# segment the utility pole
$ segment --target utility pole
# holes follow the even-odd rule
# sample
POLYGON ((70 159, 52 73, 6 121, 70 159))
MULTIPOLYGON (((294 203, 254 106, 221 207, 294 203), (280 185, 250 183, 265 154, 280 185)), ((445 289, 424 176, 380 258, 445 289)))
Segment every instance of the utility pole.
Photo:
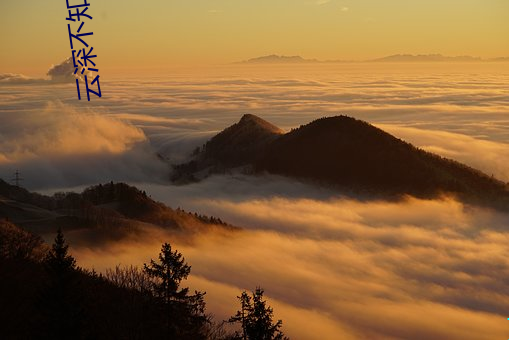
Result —
POLYGON ((20 185, 19 185, 22 180, 23 182, 23 178, 20 177, 20 175, 19 170, 16 170, 15 174, 14 172, 14 179, 13 177, 12 182, 14 182, 16 187, 20 187, 20 185))

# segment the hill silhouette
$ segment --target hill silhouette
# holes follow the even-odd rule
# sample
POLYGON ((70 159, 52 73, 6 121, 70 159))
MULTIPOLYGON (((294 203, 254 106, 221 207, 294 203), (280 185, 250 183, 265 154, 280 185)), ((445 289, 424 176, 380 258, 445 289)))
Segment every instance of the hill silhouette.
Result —
MULTIPOLYGON (((127 265, 107 269, 102 273, 80 267, 60 229, 51 246, 45 243, 42 238, 8 221, 0 219, 0 300, 2 304, 0 310, 0 332, 2 339, 155 339, 196 340, 229 340, 242 338, 240 331, 235 331, 236 327, 227 330, 224 322, 239 323, 242 329, 250 329, 250 339, 273 339, 276 333, 279 339, 286 339, 281 331, 282 320, 273 322, 273 310, 263 298, 263 290, 259 287, 253 294, 253 300, 245 298, 241 311, 249 310, 245 317, 238 319, 233 316, 228 321, 214 322, 214 316, 206 311, 205 292, 195 290, 193 294, 185 283, 191 271, 191 267, 180 252, 167 242, 163 243, 159 256, 140 267, 127 265)), ((93 188, 94 195, 101 192, 93 188)), ((248 296, 244 290, 242 296, 248 296)))
POLYGON ((195 155, 200 156, 190 162, 176 167, 172 180, 182 182, 202 178, 208 174, 225 171, 228 169, 246 165, 252 163, 254 155, 264 151, 268 145, 284 132, 274 125, 254 115, 246 114, 241 118, 239 122, 227 128, 215 136, 200 148, 195 151, 195 155), (199 172, 204 169, 206 172, 199 172))
POLYGON ((509 58, 507 57, 488 58, 484 59, 479 57, 466 55, 460 56, 444 56, 443 54, 420 54, 416 55, 410 54, 398 54, 390 55, 378 58, 363 60, 346 60, 338 59, 328 60, 308 59, 301 56, 286 56, 273 54, 249 59, 244 61, 238 62, 236 64, 290 64, 319 64, 363 62, 372 63, 385 62, 400 63, 404 63, 408 62, 415 63, 444 62, 507 62, 509 58))
POLYGON ((249 59, 240 63, 247 64, 289 64, 310 63, 316 63, 320 61, 313 59, 306 59, 299 56, 283 56, 272 54, 273 55, 268 55, 249 59))
POLYGON ((51 248, 39 237, 7 221, 0 220, 0 298, 2 304, 0 311, 0 323, 2 339, 160 339, 164 338, 187 339, 206 339, 207 332, 212 326, 205 315, 195 313, 187 306, 183 304, 175 305, 171 311, 162 307, 161 301, 152 289, 151 282, 145 273, 136 267, 118 267, 114 270, 107 271, 104 275, 78 267, 59 272, 49 266, 48 255, 51 248), (168 336, 170 327, 177 336, 168 336), (55 335, 55 329, 60 331, 55 335))
POLYGON ((204 147, 206 160, 218 161, 227 166, 238 166, 243 164, 248 161, 251 154, 265 148, 266 146, 283 132, 282 130, 270 123, 254 115, 246 114, 241 118, 239 122, 221 132, 206 143, 204 147))
POLYGON ((40 235, 52 232, 59 227, 67 230, 76 229, 102 229, 101 237, 111 236, 120 237, 143 226, 151 226, 186 231, 194 231, 215 226, 230 229, 236 229, 218 218, 200 215, 196 213, 187 212, 179 208, 173 209, 149 197, 145 192, 124 183, 109 183, 92 186, 86 189, 81 193, 68 192, 47 196, 31 192, 23 188, 11 185, 0 179, 0 219, 7 219, 28 230, 40 235))
POLYGON ((446 194, 452 194, 467 202, 491 206, 506 210, 509 206, 509 191, 506 184, 464 164, 424 151, 385 132, 365 122, 346 116, 336 116, 319 119, 284 134, 267 122, 262 123, 259 117, 253 131, 245 131, 246 126, 240 122, 228 128, 210 140, 201 151, 196 154, 193 167, 189 167, 189 163, 176 168, 174 176, 179 179, 190 178, 189 174, 182 174, 183 169, 202 173, 214 173, 239 168, 251 173, 271 173, 304 180, 337 188, 343 192, 370 197, 392 198, 407 195, 426 198, 431 198, 446 194), (225 145, 229 151, 218 156, 214 147, 217 140, 222 140, 218 147, 225 145), (270 126, 259 139, 254 131, 263 126, 270 126), (240 138, 242 142, 237 148, 238 138, 228 138, 239 135, 251 138, 240 138))
POLYGON ((448 56, 444 56, 440 54, 413 55, 413 54, 397 54, 371 60, 373 62, 478 62, 483 60, 479 57, 467 56, 453 56, 455 57, 448 56))

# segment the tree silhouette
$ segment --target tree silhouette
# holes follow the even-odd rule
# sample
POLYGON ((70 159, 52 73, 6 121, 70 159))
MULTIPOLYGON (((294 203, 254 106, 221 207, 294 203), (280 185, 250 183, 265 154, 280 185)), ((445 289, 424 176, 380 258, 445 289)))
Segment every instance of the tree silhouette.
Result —
POLYGON ((173 251, 169 243, 163 243, 157 262, 152 259, 149 264, 144 264, 144 270, 152 280, 152 289, 154 296, 158 298, 166 316, 167 338, 192 339, 198 339, 203 338, 203 329, 208 320, 204 313, 205 305, 203 298, 205 293, 195 291, 195 295, 189 295, 189 288, 181 288, 180 285, 182 281, 186 279, 190 273, 191 268, 185 261, 182 255, 177 250, 173 251))
POLYGON ((189 294, 189 289, 180 287, 191 271, 179 253, 167 246, 163 247, 160 257, 146 266, 154 271, 152 276, 136 267, 118 267, 108 272, 104 276, 77 266, 61 230, 57 232, 53 245, 45 246, 40 239, 35 247, 20 250, 19 245, 24 245, 29 234, 13 224, 0 221, 0 339, 133 339, 173 339, 177 340, 198 339, 218 340, 226 338, 226 331, 219 325, 212 324, 204 313, 203 293, 189 294))
POLYGON ((172 301, 184 299, 188 292, 188 288, 179 289, 181 281, 187 278, 192 268, 186 264, 182 254, 176 251, 172 251, 170 244, 166 243, 162 246, 161 252, 159 255, 159 263, 153 260, 151 260, 149 265, 144 264, 144 269, 147 274, 156 280, 153 287, 155 295, 159 297, 167 304, 168 304, 172 301))
POLYGON ((76 269, 76 261, 68 252, 68 247, 69 247, 66 243, 62 230, 59 228, 57 231, 57 235, 55 238, 52 248, 48 253, 45 260, 47 266, 49 270, 58 275, 63 275, 71 273, 72 271, 76 269))
POLYGON ((42 331, 45 337, 53 339, 79 339, 84 337, 82 299, 80 285, 76 268, 76 261, 68 252, 68 246, 66 243, 61 229, 58 229, 56 237, 51 249, 46 256, 44 263, 49 279, 42 292, 39 307, 42 310, 45 321, 45 326, 42 331))
POLYGON ((280 340, 287 339, 280 329, 282 326, 282 321, 280 320, 273 324, 273 309, 269 306, 267 304, 263 297, 264 292, 261 288, 257 288, 253 293, 251 297, 245 290, 238 298, 241 304, 241 309, 236 312, 235 316, 231 317, 227 322, 234 323, 240 323, 242 328, 242 334, 237 332, 235 336, 236 339, 250 340, 280 340))

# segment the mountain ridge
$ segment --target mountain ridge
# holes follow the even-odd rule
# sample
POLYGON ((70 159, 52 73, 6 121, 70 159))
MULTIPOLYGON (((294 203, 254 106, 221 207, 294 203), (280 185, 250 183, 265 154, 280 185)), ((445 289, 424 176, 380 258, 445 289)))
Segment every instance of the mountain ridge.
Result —
POLYGON ((338 59, 334 60, 330 60, 308 59, 301 56, 288 56, 272 54, 253 58, 235 63, 236 64, 316 64, 339 63, 353 63, 357 62, 364 63, 395 62, 399 62, 403 63, 408 62, 426 63, 443 62, 509 62, 509 57, 504 57, 484 58, 466 55, 462 56, 444 56, 443 54, 434 54, 395 54, 377 58, 362 60, 342 60, 338 59))
POLYGON ((248 59, 248 60, 237 62, 243 64, 255 64, 274 63, 278 64, 283 63, 314 63, 321 62, 316 59, 306 59, 300 56, 288 56, 272 54, 270 55, 262 56, 248 59))
MULTIPOLYGON (((236 150, 236 139, 229 140, 227 136, 239 134, 238 123, 227 128, 213 138, 196 154, 191 166, 185 164, 176 166, 173 175, 174 181, 182 183, 200 179, 215 173, 224 173, 239 170, 249 174, 258 174, 269 173, 334 187, 342 191, 374 197, 400 197, 406 195, 425 198, 429 198, 452 194, 467 202, 505 209, 509 208, 509 189, 506 184, 464 164, 431 153, 418 148, 366 122, 346 116, 323 117, 284 134, 274 134, 271 138, 261 141, 251 138, 245 138, 249 143, 236 150), (220 145, 228 145, 229 151, 217 158, 210 146, 219 135, 223 141, 220 145), (200 172, 200 176, 193 175, 200 172)), ((243 131, 244 136, 254 136, 243 131)))
POLYGON ((52 196, 47 196, 31 192, 23 188, 11 185, 0 179, 0 217, 8 220, 26 229, 39 235, 52 233, 59 227, 69 230, 84 230, 103 229, 105 237, 112 236, 118 238, 135 231, 143 226, 150 226, 178 231, 198 231, 206 228, 218 226, 230 230, 238 229, 218 218, 185 211, 179 208, 174 209, 154 200, 143 191, 124 183, 111 183, 100 184, 86 188, 82 193, 66 192, 57 193, 52 196))

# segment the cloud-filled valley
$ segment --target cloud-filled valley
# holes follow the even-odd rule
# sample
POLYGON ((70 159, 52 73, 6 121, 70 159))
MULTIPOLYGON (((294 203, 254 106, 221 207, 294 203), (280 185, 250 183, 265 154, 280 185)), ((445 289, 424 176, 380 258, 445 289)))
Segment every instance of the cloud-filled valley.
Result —
POLYGON ((207 307, 220 321, 235 313, 235 297, 243 289, 265 288, 277 318, 283 319, 285 333, 296 339, 356 339, 491 339, 508 337, 509 273, 509 214, 467 205, 451 197, 429 200, 408 197, 400 201, 362 201, 344 197, 331 189, 270 175, 252 177, 238 174, 211 177, 199 183, 177 186, 168 183, 172 163, 183 162, 193 149, 247 113, 256 114, 288 131, 319 117, 346 114, 366 121, 421 148, 460 161, 509 183, 509 88, 509 69, 503 64, 465 66, 367 65, 348 64, 323 66, 288 66, 261 68, 232 66, 203 71, 182 71, 167 76, 105 80, 103 99, 78 102, 73 84, 0 82, 0 177, 8 181, 17 168, 22 172, 27 188, 50 192, 111 181, 127 181, 170 206, 215 216, 244 229, 237 232, 206 232, 187 237, 149 228, 143 236, 100 245, 72 243, 77 234, 70 234, 71 250, 81 265, 101 271, 119 264, 141 264, 156 256, 162 241, 171 241, 192 266, 191 287, 207 291, 207 307))
MULTIPOLYGON (((115 119, 114 127, 124 121, 124 134, 141 128, 152 148, 173 162, 181 162, 194 147, 200 145, 214 134, 237 121, 243 113, 256 114, 287 130, 322 116, 346 114, 389 129, 396 136, 444 156, 455 158, 507 181, 508 175, 502 164, 507 160, 508 129, 507 108, 509 104, 509 93, 504 85, 509 77, 504 64, 468 66, 423 66, 421 70, 416 66, 355 65, 333 66, 304 66, 297 70, 288 66, 274 69, 226 68, 205 72, 181 71, 168 77, 120 79, 104 81, 106 94, 101 100, 77 102, 75 88, 72 84, 0 84, 0 95, 2 112, 0 133, 3 140, 12 139, 22 128, 12 125, 11 121, 34 116, 33 129, 39 129, 39 122, 49 107, 60 112, 45 124, 59 128, 43 132, 51 139, 57 139, 66 134, 85 140, 58 120, 70 119, 62 112, 75 112, 75 117, 92 112, 103 119, 109 117, 115 119), (449 135, 436 135, 439 131, 453 133, 449 135), (59 136, 50 136, 58 130, 59 136)), ((109 151, 114 144, 122 143, 124 137, 105 134, 92 146, 90 152, 109 151)), ((5 167, 6 152, 12 152, 12 140, 0 149, 0 175, 8 177, 14 166, 5 167)), ((17 154, 33 152, 28 145, 18 145, 17 154)), ((56 185, 79 185, 70 180, 56 185)))
MULTIPOLYGON (((80 262, 99 270, 119 264, 134 263, 140 265, 156 253, 161 241, 171 239, 193 266, 192 287, 208 290, 209 306, 218 318, 226 319, 234 310, 232 297, 242 289, 254 289, 255 285, 263 286, 273 301, 278 317, 284 318, 287 332, 295 338, 313 339, 313 334, 323 334, 323 339, 348 338, 405 339, 409 337, 420 339, 490 339, 503 336, 506 330, 504 314, 509 298, 506 276, 509 270, 509 259, 506 245, 509 235, 506 229, 509 216, 463 205, 453 199, 433 200, 419 200, 411 198, 404 202, 374 202, 366 203, 344 199, 295 199, 279 197, 268 198, 218 199, 185 198, 181 189, 166 194, 192 208, 201 207, 202 212, 219 215, 231 222, 246 226, 248 230, 229 234, 202 234, 186 239, 160 233, 147 234, 146 239, 111 245, 103 249, 79 248, 73 249, 80 262), (310 316, 313 324, 305 323, 310 316)), ((203 192, 207 192, 209 183, 203 182, 203 192)))

